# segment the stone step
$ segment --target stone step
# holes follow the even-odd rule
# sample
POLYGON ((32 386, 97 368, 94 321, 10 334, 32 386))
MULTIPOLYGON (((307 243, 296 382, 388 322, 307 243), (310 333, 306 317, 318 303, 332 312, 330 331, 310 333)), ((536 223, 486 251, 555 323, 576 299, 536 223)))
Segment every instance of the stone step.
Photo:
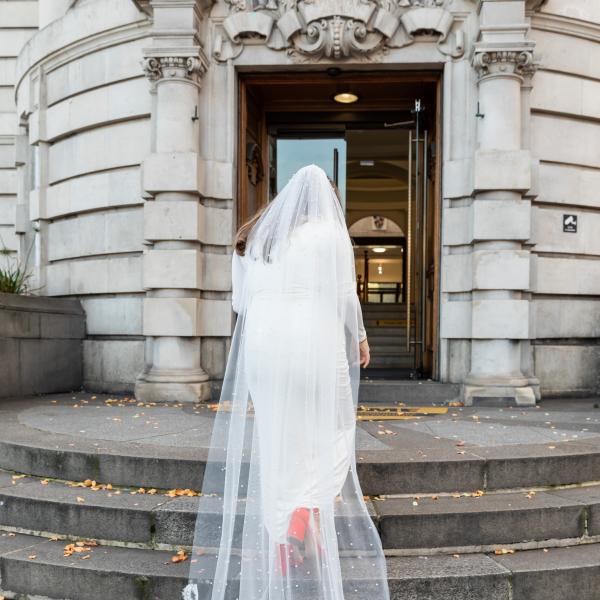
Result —
MULTIPOLYGON (((489 446, 466 445, 459 449, 442 447, 422 448, 422 438, 415 439, 415 447, 402 447, 378 450, 357 450, 357 467, 362 489, 366 495, 428 493, 519 488, 550 485, 561 485, 600 480, 600 444, 592 440, 560 442, 550 445, 544 443, 521 446, 489 446)), ((106 441, 101 445, 97 441, 46 432, 23 430, 7 419, 0 423, 0 468, 14 472, 75 481, 89 479, 116 485, 164 489, 183 488, 200 489, 207 449, 203 447, 160 445, 145 443, 106 441)), ((365 429, 377 436, 377 423, 364 423, 365 429)), ((411 438, 411 432, 403 429, 402 435, 407 444, 411 438)), ((376 388, 383 382, 373 381, 369 384, 376 388)))
POLYGON ((406 344, 406 332, 404 328, 396 327, 398 328, 386 327, 374 327, 372 328, 366 327, 367 334, 371 345, 376 342, 379 343, 402 343, 406 344))
POLYGON ((414 358, 411 356, 399 356, 395 354, 393 355, 371 355, 371 359, 369 365, 372 368, 411 368, 414 363, 414 358))
MULTIPOLYGON (((437 548, 449 552, 470 552, 494 548, 500 545, 521 545, 535 542, 556 545, 568 540, 570 544, 585 543, 596 535, 600 540, 600 485, 538 491, 502 492, 473 495, 395 498, 371 498, 367 503, 371 516, 381 535, 383 547, 408 554, 437 548)), ((0 471, 0 528, 27 533, 42 533, 49 535, 87 537, 103 541, 142 544, 150 548, 191 544, 199 501, 207 521, 205 546, 218 546, 221 508, 216 498, 192 496, 168 497, 162 490, 154 494, 134 493, 129 489, 96 490, 69 486, 66 482, 49 481, 42 485, 39 479, 30 477, 14 480, 9 473, 0 471)), ((240 501, 234 544, 238 544, 242 534, 244 502, 240 501)), ((350 550, 341 538, 340 548, 350 550)))
MULTIPOLYGON (((402 403, 408 405, 426 406, 431 405, 440 405, 458 399, 460 395, 460 384, 444 383, 428 380, 415 381, 411 380, 378 379, 374 380, 362 379, 359 388, 359 401, 363 403, 382 403, 389 404, 402 403)), ((368 368, 363 370, 363 377, 369 377, 369 371, 378 368, 371 362, 368 368)), ((413 368, 412 360, 406 367, 413 368)))
POLYGON ((406 346, 406 336, 403 332, 399 332, 393 335, 380 335, 378 331, 376 334, 371 334, 369 338, 369 342, 371 346, 378 345, 401 345, 405 350, 406 346))
MULTIPOLYGON (((512 554, 500 555, 480 553, 467 555, 399 556, 388 556, 386 560, 391 600, 597 600, 600 587, 600 544, 593 543, 574 547, 519 551, 512 554)), ((189 561, 171 562, 173 552, 109 546, 89 546, 92 551, 63 556, 64 540, 52 541, 38 536, 0 533, 0 592, 8 598, 27 598, 42 597, 52 600, 103 600, 115 598, 122 600, 179 600, 189 572, 189 561)), ((369 597, 365 590, 369 583, 368 574, 354 568, 350 577, 349 560, 356 566, 356 560, 341 557, 342 569, 349 585, 344 597, 348 600, 364 600, 369 597)), ((199 560, 214 562, 214 556, 203 555, 199 560)), ((230 598, 235 598, 235 583, 232 592, 230 598)))

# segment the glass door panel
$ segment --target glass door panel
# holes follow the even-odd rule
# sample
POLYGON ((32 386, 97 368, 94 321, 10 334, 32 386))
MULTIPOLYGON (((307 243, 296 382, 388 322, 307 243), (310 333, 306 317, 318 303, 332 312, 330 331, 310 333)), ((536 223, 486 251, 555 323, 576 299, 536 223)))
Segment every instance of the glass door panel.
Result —
POLYGON ((346 201, 346 140, 342 137, 279 136, 271 140, 271 160, 275 167, 275 171, 271 178, 271 184, 275 189, 269 190, 271 199, 279 192, 297 170, 309 164, 315 164, 321 167, 327 174, 339 187, 342 199, 342 206, 345 213, 346 201))

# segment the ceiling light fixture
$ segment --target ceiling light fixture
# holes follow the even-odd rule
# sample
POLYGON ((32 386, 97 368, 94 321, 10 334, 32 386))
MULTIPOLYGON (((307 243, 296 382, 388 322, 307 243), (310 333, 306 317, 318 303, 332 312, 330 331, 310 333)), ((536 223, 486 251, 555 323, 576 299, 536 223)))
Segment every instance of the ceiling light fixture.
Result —
POLYGON ((379 253, 383 253, 387 250, 386 249, 385 247, 374 247, 373 250, 374 252, 379 253))
POLYGON ((351 92, 345 91, 347 92, 341 92, 337 93, 332 97, 336 102, 344 104, 350 104, 355 102, 359 99, 357 95, 351 92))

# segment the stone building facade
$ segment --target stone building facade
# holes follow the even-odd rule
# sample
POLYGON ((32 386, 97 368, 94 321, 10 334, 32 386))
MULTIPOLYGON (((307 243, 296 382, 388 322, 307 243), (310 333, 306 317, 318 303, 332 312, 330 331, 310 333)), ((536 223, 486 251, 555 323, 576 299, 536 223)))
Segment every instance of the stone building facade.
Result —
POLYGON ((117 0, 0 0, 0 232, 8 251, 28 255, 42 294, 80 298, 86 312, 85 383, 90 390, 133 390, 142 400, 207 398, 223 374, 234 317, 229 303, 231 238, 238 224, 239 180, 247 171, 239 162, 239 84, 241 73, 311 73, 331 67, 380 74, 395 71, 436 73, 441 83, 439 243, 435 381, 461 383, 464 400, 500 397, 531 405, 539 395, 596 393, 600 355, 600 31, 600 4, 593 0, 117 0))

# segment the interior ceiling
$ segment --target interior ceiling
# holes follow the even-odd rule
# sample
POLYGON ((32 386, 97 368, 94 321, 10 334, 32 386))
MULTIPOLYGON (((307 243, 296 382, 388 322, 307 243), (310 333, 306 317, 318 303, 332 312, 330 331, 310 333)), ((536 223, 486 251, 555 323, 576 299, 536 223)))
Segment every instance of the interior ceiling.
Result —
POLYGON ((300 104, 303 111, 320 110, 350 113, 376 109, 383 109, 387 111, 410 111, 414 106, 415 99, 420 98, 424 105, 432 106, 435 98, 435 81, 431 81, 431 75, 425 80, 414 75, 413 80, 407 80, 406 75, 398 75, 382 72, 380 76, 352 74, 331 77, 321 73, 308 73, 300 78, 296 75, 285 76, 269 75, 250 79, 257 82, 251 84, 252 89, 267 111, 292 110, 297 111, 300 104), (349 91, 359 96, 359 101, 352 105, 343 106, 332 99, 335 93, 349 91))

